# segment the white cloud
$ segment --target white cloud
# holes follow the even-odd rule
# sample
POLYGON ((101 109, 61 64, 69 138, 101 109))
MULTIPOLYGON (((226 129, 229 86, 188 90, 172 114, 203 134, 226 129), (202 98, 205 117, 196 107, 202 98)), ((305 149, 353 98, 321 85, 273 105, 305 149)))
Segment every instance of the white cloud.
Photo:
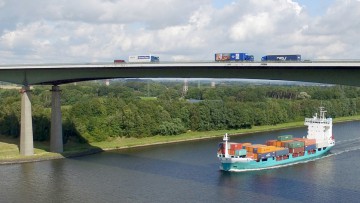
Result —
POLYGON ((258 13, 260 14, 252 15, 247 15, 243 17, 241 21, 232 26, 230 30, 230 37, 234 40, 236 41, 255 40, 259 38, 268 36, 269 35, 274 32, 274 28, 275 24, 270 20, 270 17, 268 13, 258 13))
POLYGON ((21 1, 21 7, 18 0, 0 0, 0 48, 0 64, 34 62, 38 63, 55 62, 79 62, 110 61, 117 57, 126 59, 128 55, 152 53, 161 55, 161 60, 213 60, 214 52, 247 52, 255 55, 258 60, 264 54, 289 53, 298 53, 309 59, 324 58, 359 58, 360 52, 358 37, 360 30, 360 2, 356 0, 336 0, 323 15, 315 16, 309 16, 305 6, 290 0, 235 0, 223 6, 213 6, 213 0, 188 1, 172 0, 146 0, 142 1, 124 0, 57 0, 41 1, 43 0, 21 1))

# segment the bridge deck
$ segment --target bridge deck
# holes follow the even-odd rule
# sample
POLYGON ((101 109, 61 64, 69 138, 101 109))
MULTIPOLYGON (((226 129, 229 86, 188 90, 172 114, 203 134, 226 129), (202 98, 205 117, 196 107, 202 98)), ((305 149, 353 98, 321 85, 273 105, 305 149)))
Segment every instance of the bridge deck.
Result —
POLYGON ((10 82, 17 84, 51 84, 55 85, 72 82, 89 80, 119 78, 232 78, 255 79, 264 79, 283 80, 313 82, 333 84, 338 84, 360 86, 360 81, 358 81, 360 74, 360 61, 306 61, 302 62, 250 62, 245 63, 233 62, 171 62, 149 63, 99 63, 77 64, 52 64, 28 65, 24 64, 20 65, 0 65, 0 81, 10 82))

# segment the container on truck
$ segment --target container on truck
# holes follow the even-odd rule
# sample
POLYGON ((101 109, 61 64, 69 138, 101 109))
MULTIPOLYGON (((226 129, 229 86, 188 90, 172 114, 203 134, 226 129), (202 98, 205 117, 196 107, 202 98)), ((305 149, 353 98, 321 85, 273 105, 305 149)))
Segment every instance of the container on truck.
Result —
POLYGON ((148 55, 137 55, 133 56, 129 56, 129 62, 132 63, 144 63, 155 62, 159 62, 159 58, 158 56, 148 55))
POLYGON ((267 55, 262 57, 261 60, 264 61, 301 61, 301 55, 295 54, 297 55, 267 55))
POLYGON ((244 53, 216 53, 215 56, 215 61, 254 61, 254 57, 255 56, 244 53))
POLYGON ((121 59, 120 59, 116 59, 115 58, 114 63, 124 63, 126 61, 121 59))

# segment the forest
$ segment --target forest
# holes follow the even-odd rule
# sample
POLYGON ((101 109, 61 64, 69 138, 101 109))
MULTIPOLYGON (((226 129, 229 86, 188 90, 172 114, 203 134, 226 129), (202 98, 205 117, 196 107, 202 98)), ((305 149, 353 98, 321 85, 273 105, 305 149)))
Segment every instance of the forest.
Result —
MULTIPOLYGON (((85 82, 61 86, 61 93, 63 128, 63 138, 65 143, 69 141, 80 142, 97 142, 119 137, 145 137, 157 135, 176 135, 190 131, 202 131, 230 129, 252 128, 252 126, 271 125, 295 121, 301 121, 306 117, 312 116, 323 105, 328 111, 327 115, 333 118, 360 114, 360 88, 347 86, 313 85, 272 85, 244 84, 236 82, 219 82, 214 88, 209 83, 189 82, 188 92, 183 92, 183 81, 134 80, 115 80, 108 86, 102 81, 85 82)), ((49 141, 50 133, 51 101, 51 86, 33 86, 31 96, 33 119, 34 140, 41 141, 49 141)), ((0 134, 12 137, 18 137, 20 133, 20 107, 21 97, 18 89, 0 89, 0 134)))

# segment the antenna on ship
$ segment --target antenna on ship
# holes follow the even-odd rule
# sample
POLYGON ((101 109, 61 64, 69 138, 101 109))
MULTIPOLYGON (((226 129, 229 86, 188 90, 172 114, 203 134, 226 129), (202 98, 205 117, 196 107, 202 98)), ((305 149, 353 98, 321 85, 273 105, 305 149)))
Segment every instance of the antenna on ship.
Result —
POLYGON ((320 107, 320 120, 324 120, 325 118, 325 114, 327 111, 326 112, 325 107, 320 107))

